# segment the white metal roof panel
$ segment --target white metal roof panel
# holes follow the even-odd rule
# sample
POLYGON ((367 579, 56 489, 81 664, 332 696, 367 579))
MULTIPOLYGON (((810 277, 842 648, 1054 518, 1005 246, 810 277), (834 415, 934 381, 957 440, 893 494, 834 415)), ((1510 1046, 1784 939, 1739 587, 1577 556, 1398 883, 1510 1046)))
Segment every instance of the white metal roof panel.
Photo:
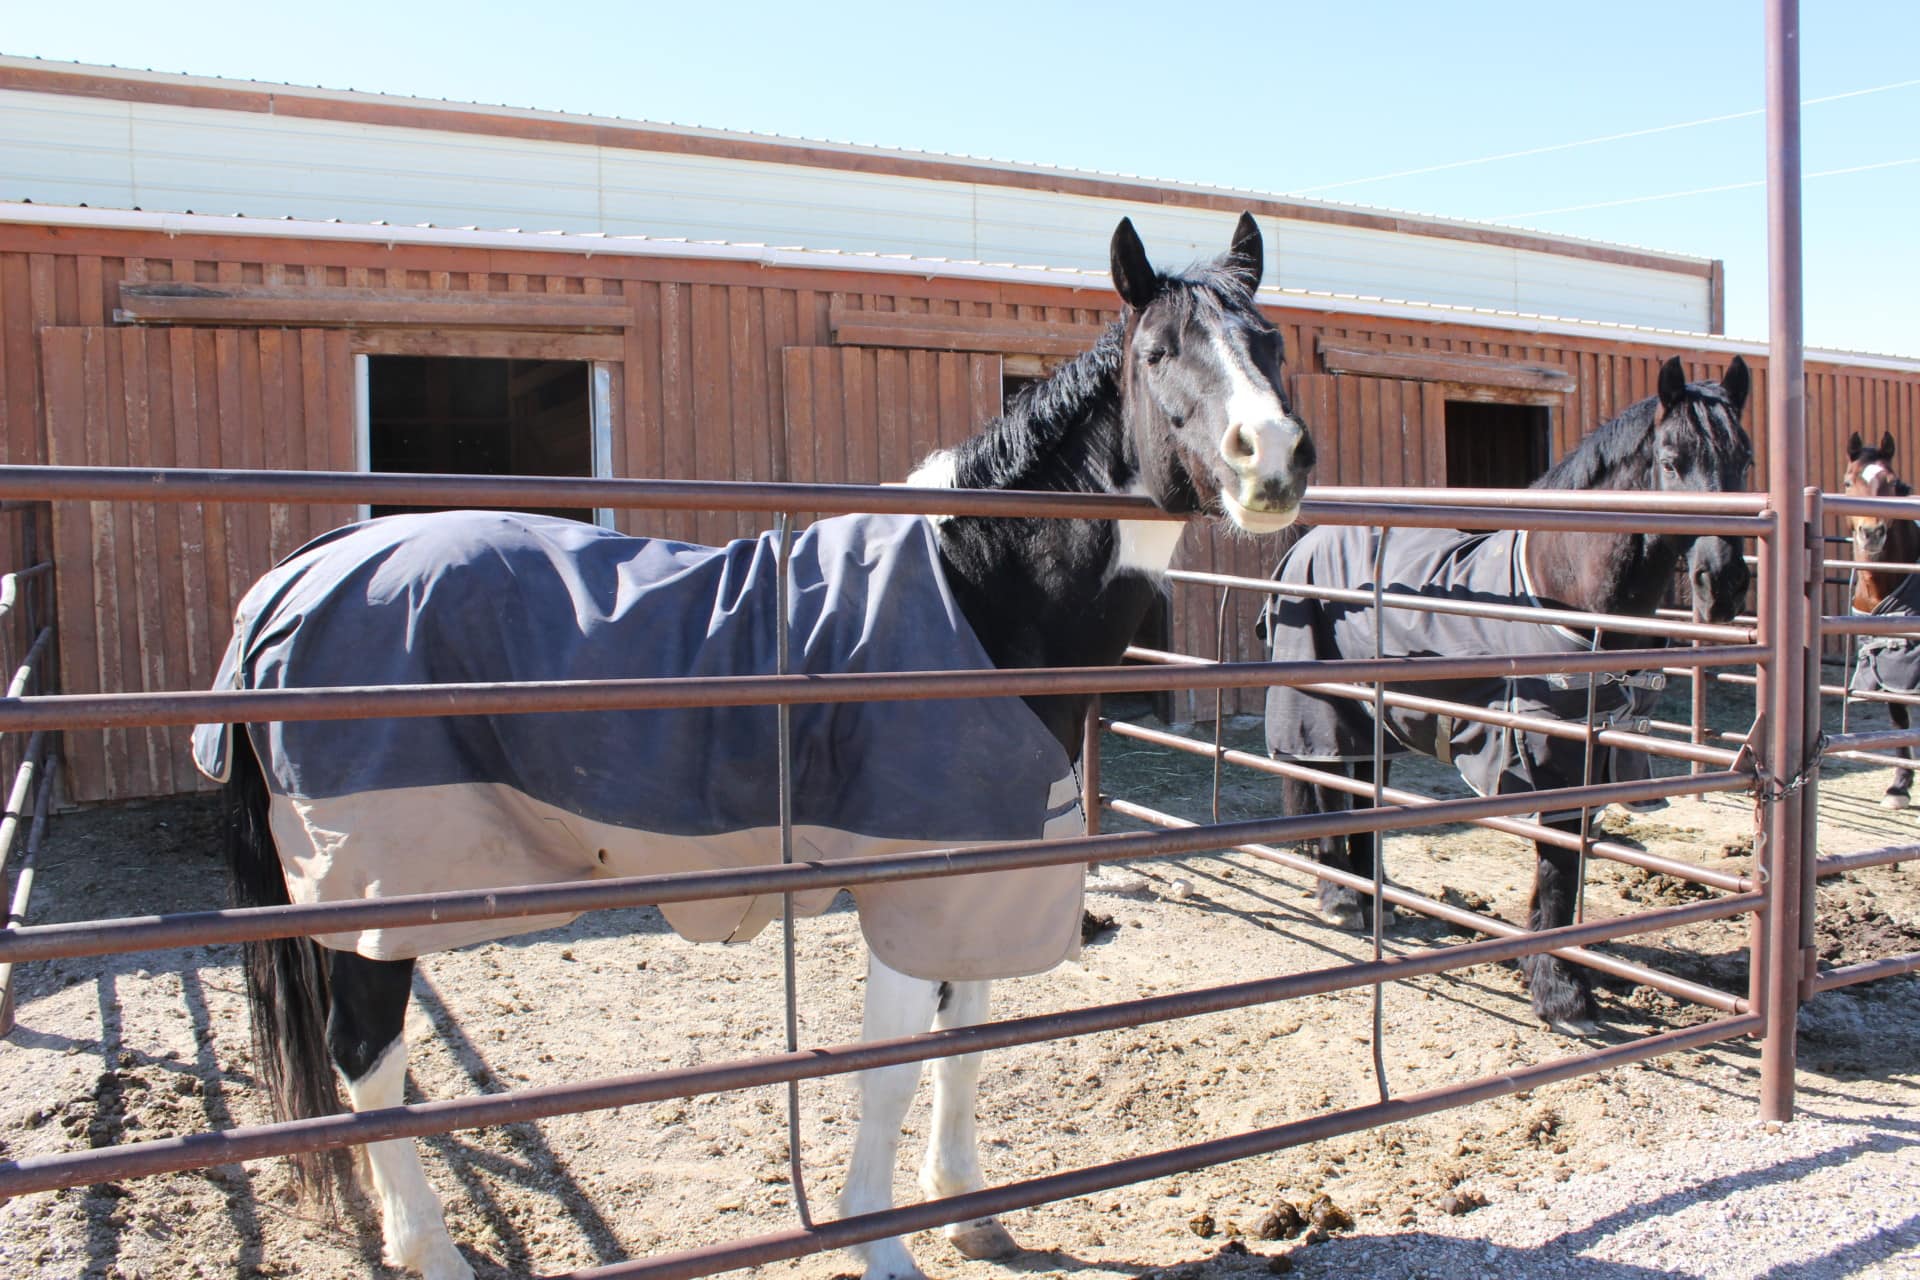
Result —
MULTIPOLYGON (((0 225, 129 230, 173 236, 221 236, 264 239, 293 238, 385 245, 750 262, 769 267, 871 272, 1006 282, 1063 289, 1069 299, 1087 290, 1111 297, 1106 270, 1013 264, 680 239, 365 222, 304 221, 30 204, 0 200, 0 225)), ((1349 316, 1410 319, 1526 334, 1633 341, 1681 352, 1768 355, 1767 343, 1688 330, 1413 301, 1374 295, 1333 294, 1267 285, 1259 291, 1261 304, 1349 316)), ((1841 366, 1920 372, 1920 358, 1840 349, 1808 349, 1808 360, 1841 366)))
MULTIPOLYGON (((803 164, 661 152, 276 114, 0 89, 0 199, 262 217, 495 227, 667 237, 1104 270, 1107 238, 1120 214, 1132 216, 1158 261, 1173 265, 1219 251, 1233 215, 1204 208, 803 164)), ((1264 217, 1274 281, 1290 288, 1694 331, 1708 328, 1709 286, 1705 276, 1504 245, 1285 217, 1264 217)))

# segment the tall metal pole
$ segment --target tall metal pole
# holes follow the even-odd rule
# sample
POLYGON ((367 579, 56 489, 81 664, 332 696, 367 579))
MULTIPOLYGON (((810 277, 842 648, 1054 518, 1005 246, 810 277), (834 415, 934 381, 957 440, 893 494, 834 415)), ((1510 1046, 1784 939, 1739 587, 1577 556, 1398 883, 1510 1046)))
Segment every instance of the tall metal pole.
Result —
POLYGON ((1765 1120, 1789 1120, 1793 1111, 1801 948, 1803 790, 1797 786, 1807 765, 1806 622, 1809 562, 1804 491, 1807 472, 1804 389, 1801 228, 1801 158, 1798 0, 1766 0, 1766 61, 1770 348, 1767 384, 1768 492, 1774 524, 1767 626, 1772 652, 1762 671, 1767 722, 1761 862, 1768 898, 1762 929, 1764 972, 1761 1010, 1767 1022, 1762 1057, 1761 1108, 1765 1120))

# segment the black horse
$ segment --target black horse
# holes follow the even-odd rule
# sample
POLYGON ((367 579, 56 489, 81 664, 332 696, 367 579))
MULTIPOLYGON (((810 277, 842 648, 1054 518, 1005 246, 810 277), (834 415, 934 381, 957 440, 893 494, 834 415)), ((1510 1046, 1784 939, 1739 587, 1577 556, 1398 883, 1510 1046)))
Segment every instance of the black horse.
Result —
MULTIPOLYGON (((1388 591, 1646 617, 1662 602, 1684 557, 1697 608, 1716 622, 1731 618, 1744 600, 1751 579, 1736 539, 1591 532, 1479 533, 1404 529, 1386 535, 1383 581, 1388 591)), ((1753 453, 1739 418, 1750 388, 1747 366, 1736 356, 1721 382, 1687 383, 1678 357, 1661 367, 1657 393, 1596 429, 1532 486, 1541 489, 1715 492, 1742 490, 1753 453)), ((1581 744, 1390 706, 1385 715, 1385 756, 1416 751, 1453 765, 1483 795, 1581 785, 1586 766, 1581 744)), ((1371 704, 1288 688, 1273 688, 1267 702, 1267 742, 1274 757, 1344 766, 1349 776, 1372 783, 1374 724, 1371 704)), ((1389 608, 1381 620, 1382 656, 1458 656, 1587 650, 1596 637, 1535 622, 1502 622, 1389 608)), ((1262 615, 1275 659, 1374 657, 1376 621, 1373 608, 1281 594, 1262 615)), ((1371 590, 1381 531, 1326 526, 1310 530, 1285 556, 1277 575, 1283 582, 1371 590)), ((1571 718, 1587 713, 1585 681, 1435 681, 1418 692, 1450 701, 1571 718)), ((1544 953, 1523 962, 1534 1010, 1548 1024, 1573 1033, 1591 1030, 1595 1008, 1585 971, 1544 953)), ((1578 852, 1537 841, 1538 866, 1528 926, 1539 930, 1573 923, 1578 852)), ((1371 832, 1319 839, 1316 857, 1324 865, 1371 878, 1378 844, 1371 832)), ((1322 915, 1345 928, 1370 927, 1371 897, 1324 880, 1317 889, 1322 915)), ((1286 779, 1283 800, 1288 814, 1335 812, 1355 806, 1344 792, 1286 779)), ((1597 693, 1599 718, 1609 722, 1640 714, 1637 689, 1605 682, 1597 693)), ((1645 775, 1644 754, 1596 750, 1597 781, 1645 775)), ((1645 636, 1603 631, 1596 641, 1603 649, 1645 645, 1645 636)), ((1548 826, 1578 832, 1578 813, 1542 815, 1548 826)))
MULTIPOLYGON (((1849 687, 1855 691, 1911 694, 1920 689, 1920 646, 1901 636, 1863 637, 1849 687)), ((1865 497, 1908 497, 1912 491, 1891 466, 1897 444, 1889 431, 1877 446, 1865 444, 1858 432, 1851 434, 1843 488, 1846 495, 1865 497)), ((1854 613, 1912 617, 1920 614, 1920 576, 1902 570, 1868 569, 1856 571, 1850 605, 1854 613)), ((1849 520, 1854 559, 1887 564, 1920 563, 1920 527, 1913 520, 1854 517, 1849 520)), ((1913 770, 1898 767, 1884 793, 1881 805, 1896 810, 1909 807, 1913 770)), ((1894 727, 1903 731, 1911 727, 1908 707, 1898 701, 1883 704, 1894 727)), ((1900 747, 1894 753, 1911 761, 1912 748, 1900 747)))
MULTIPOLYGON (((1254 305, 1264 257, 1258 226, 1243 214, 1223 257, 1178 275, 1157 273, 1127 219, 1111 237, 1112 281, 1124 304, 1122 316, 1099 341, 965 444, 927 459, 912 479, 922 485, 1146 495, 1166 514, 1226 519, 1247 532, 1275 531, 1293 521, 1315 454, 1282 389, 1282 336, 1254 305)), ((503 681, 527 677, 518 662, 476 663, 466 641, 487 633, 474 652, 547 653, 519 620, 533 614, 578 645, 572 613, 556 619, 529 588, 488 575, 487 565, 513 557, 542 567, 571 549, 625 581, 644 558, 703 564, 698 550, 618 538, 565 522, 454 513, 376 521, 305 548, 261 582, 240 609, 248 624, 228 657, 238 685, 311 683, 287 666, 260 678, 250 637, 266 649, 329 617, 372 626, 370 591, 333 592, 305 616, 280 616, 295 577, 355 540, 379 542, 381 607, 418 609, 437 590, 457 617, 406 630, 407 639, 445 633, 454 652, 425 654, 433 680, 503 681), (417 582, 393 565, 421 564, 417 582)), ((1183 522, 954 517, 932 521, 938 572, 991 664, 1003 668, 1117 664, 1157 594, 1183 522)), ((338 1110, 336 1070, 356 1111, 398 1105, 406 1072, 403 1019, 419 947, 387 955, 332 935, 325 948, 303 938, 250 945, 246 959, 259 1066, 281 1119, 338 1110)), ((233 819, 229 858, 240 905, 288 902, 288 878, 347 855, 351 829, 312 834, 305 819, 320 802, 298 790, 321 762, 297 759, 295 724, 229 735, 233 819)), ((410 1140, 368 1146, 389 1261, 437 1280, 470 1277, 410 1140)), ((920 1073, 916 1063, 863 1074, 860 1127, 841 1209, 851 1216, 889 1208, 900 1126, 920 1073)), ((876 1040, 985 1018, 988 981, 913 978, 870 957, 864 1032, 876 1040)), ((932 1135, 922 1183, 943 1196, 983 1186, 973 1125, 978 1056, 936 1061, 932 1135)), ((413 822, 422 837, 388 870, 473 887, 471 849, 456 848, 464 820, 449 802, 426 815, 378 792, 406 784, 360 770, 355 812, 413 822)), ((586 746, 621 731, 608 712, 573 717, 553 759, 512 759, 513 716, 474 729, 494 796, 505 776, 580 777, 619 770, 624 754, 586 746)), ((846 755, 839 742, 795 741, 796 755, 832 760, 837 768, 797 778, 796 810, 887 762, 846 755)), ((1027 702, 1051 757, 1076 760, 1087 697, 1057 695, 1027 702)), ((920 788, 970 786, 959 806, 986 815, 1003 809, 1020 763, 1005 760, 996 776, 920 778, 920 788)), ((969 1256, 999 1256, 1015 1246, 994 1220, 950 1226, 947 1236, 969 1256)), ((897 1238, 865 1247, 868 1277, 900 1280, 920 1273, 897 1238)), ((612 822, 603 818, 581 864, 556 880, 608 874, 612 822)), ((596 817, 517 791, 507 805, 545 815, 555 826, 596 817)), ((727 813, 699 815, 730 839, 765 827, 727 813)), ((422 756, 463 756, 426 740, 422 751, 394 758, 395 773, 418 772, 422 756)), ((596 626, 618 592, 572 596, 596 626)), ((338 653, 352 634, 317 636, 309 651, 338 653)), ((654 714, 654 736, 675 732, 667 713, 654 714)), ((756 860, 778 861, 777 829, 756 860)), ((997 701, 1001 718, 1023 715, 1018 702, 997 701)), ((587 579, 572 562, 558 576, 573 584, 587 579)), ((323 1184, 329 1172, 309 1160, 305 1176, 323 1184)), ((397 892, 369 875, 367 893, 397 892)), ((991 938, 995 920, 976 920, 976 931, 991 938)), ((457 794, 436 778, 434 795, 457 794)))

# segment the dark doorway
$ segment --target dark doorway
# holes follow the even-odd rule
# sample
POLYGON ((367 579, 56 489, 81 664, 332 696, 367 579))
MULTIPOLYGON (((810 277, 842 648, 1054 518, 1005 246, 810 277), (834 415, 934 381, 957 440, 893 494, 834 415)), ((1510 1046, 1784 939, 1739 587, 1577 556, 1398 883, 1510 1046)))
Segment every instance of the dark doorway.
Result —
POLYGON ((1043 376, 1032 377, 1008 374, 1002 374, 1002 413, 1010 412, 1017 398, 1047 379, 1043 376))
POLYGON ((1552 414, 1546 406, 1447 400, 1445 407, 1447 461, 1446 482, 1450 488, 1522 488, 1529 485, 1547 470, 1552 414))
MULTIPOLYGON (((589 362, 482 358, 373 356, 368 358, 368 459, 372 472, 558 476, 593 476, 594 458, 589 362)), ((594 513, 586 508, 544 508, 536 512, 591 522, 594 513)), ((394 505, 372 507, 374 516, 442 508, 394 505)))

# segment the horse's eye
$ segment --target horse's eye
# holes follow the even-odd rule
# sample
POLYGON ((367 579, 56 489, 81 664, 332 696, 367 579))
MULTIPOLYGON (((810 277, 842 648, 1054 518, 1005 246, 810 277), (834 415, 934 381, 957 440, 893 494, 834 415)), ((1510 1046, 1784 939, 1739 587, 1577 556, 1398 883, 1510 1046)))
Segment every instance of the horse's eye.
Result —
POLYGON ((1144 359, 1149 366, 1156 366, 1164 362, 1170 351, 1164 346, 1156 345, 1147 349, 1144 355, 1144 359))

